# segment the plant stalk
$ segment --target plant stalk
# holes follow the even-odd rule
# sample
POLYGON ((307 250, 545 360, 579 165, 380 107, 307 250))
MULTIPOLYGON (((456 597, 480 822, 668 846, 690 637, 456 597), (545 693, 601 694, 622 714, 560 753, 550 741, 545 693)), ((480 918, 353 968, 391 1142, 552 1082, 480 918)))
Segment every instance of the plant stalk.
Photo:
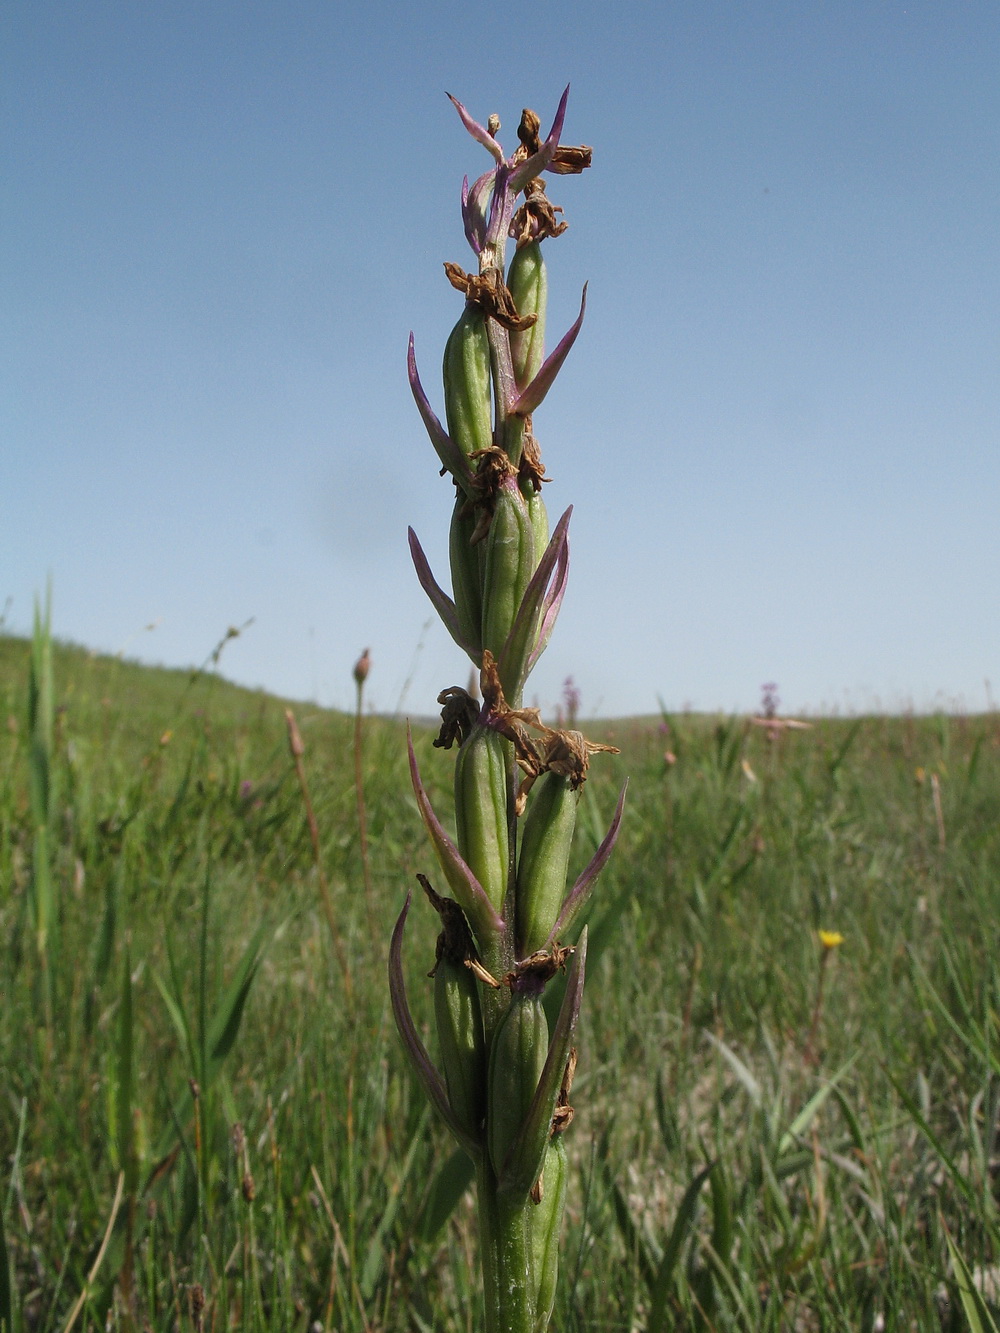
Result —
POLYGON ((441 920, 433 977, 440 1069, 423 1045, 408 1008, 399 957, 408 904, 398 920, 390 953, 390 986, 397 1025, 416 1072, 431 1100, 476 1166, 486 1333, 545 1333, 553 1303, 566 1179, 566 1154, 560 1138, 574 1116, 568 1100, 576 1056, 572 1041, 582 998, 587 932, 575 948, 563 943, 614 843, 621 810, 591 863, 567 893, 566 876, 579 796, 591 754, 607 747, 590 744, 579 732, 545 727, 537 710, 520 707, 527 677, 548 641, 566 588, 569 510, 551 533, 541 494, 545 471, 531 421, 579 331, 579 318, 548 359, 543 359, 546 277, 539 242, 564 231, 539 179, 542 171, 576 172, 589 165, 590 149, 559 147, 566 100, 564 94, 547 140, 540 140, 538 116, 525 109, 518 131, 519 147, 506 159, 498 142, 499 119, 479 125, 455 102, 466 129, 491 155, 496 165, 462 193, 465 234, 478 259, 478 274, 447 262, 448 279, 467 299, 443 353, 446 431, 432 409, 417 375, 412 338, 407 362, 412 392, 436 453, 457 487, 449 543, 453 596, 439 588, 414 533, 409 540, 419 580, 451 633, 479 674, 479 691, 454 686, 441 692, 442 726, 435 747, 456 749, 454 840, 428 800, 411 739, 410 768, 416 800, 453 898, 445 898, 422 873, 417 879, 441 920), (550 1026, 542 1001, 543 989, 561 969, 568 972, 559 1018, 550 1026), (519 252, 507 267, 507 242, 516 235, 519 252))
POLYGON ((485 1154, 477 1167, 477 1196, 485 1304, 485 1333, 535 1333, 534 1288, 529 1210, 534 1204, 512 1206, 498 1197, 496 1177, 485 1154))

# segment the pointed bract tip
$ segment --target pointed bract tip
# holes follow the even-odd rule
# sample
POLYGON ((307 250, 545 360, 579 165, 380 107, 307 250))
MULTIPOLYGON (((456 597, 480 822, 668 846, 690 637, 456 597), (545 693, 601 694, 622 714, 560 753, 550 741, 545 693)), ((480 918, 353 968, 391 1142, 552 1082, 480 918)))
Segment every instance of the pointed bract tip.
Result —
POLYGON ((502 163, 503 159, 502 149, 486 127, 475 121, 461 102, 451 94, 446 94, 458 113, 468 133, 486 148, 498 163, 502 163))
POLYGON ((568 83, 560 99, 550 132, 545 143, 555 148, 559 141, 564 123, 570 87, 568 83))

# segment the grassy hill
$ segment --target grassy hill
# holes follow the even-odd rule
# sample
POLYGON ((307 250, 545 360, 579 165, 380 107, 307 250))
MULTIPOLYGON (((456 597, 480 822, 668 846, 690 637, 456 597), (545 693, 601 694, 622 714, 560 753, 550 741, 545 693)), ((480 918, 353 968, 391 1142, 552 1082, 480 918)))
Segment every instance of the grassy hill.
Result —
MULTIPOLYGON (((321 852, 317 868, 303 793, 289 750, 283 702, 210 675, 148 668, 55 644, 48 817, 41 844, 29 715, 29 643, 0 637, 0 1129, 6 1262, 0 1254, 0 1312, 22 1329, 122 1329, 469 1330, 478 1317, 466 1169, 410 1081, 388 1014, 384 971, 389 930, 416 872, 436 873, 410 790, 401 723, 365 719, 364 769, 371 861, 366 893, 357 823, 352 718, 296 704, 321 852)), ((984 1305, 962 1314, 962 1261, 988 1296, 997 1282, 998 1064, 997 885, 1000 880, 1000 717, 820 720, 808 731, 770 731, 741 718, 680 717, 605 724, 623 754, 595 758, 581 808, 580 863, 602 838, 624 776, 631 782, 622 840, 597 894, 570 1148, 573 1164, 565 1269, 555 1320, 558 1329, 801 1329, 989 1327, 984 1305), (714 1161, 692 1208, 681 1207, 685 1189, 714 1161), (661 1267, 669 1236, 677 1219, 677 1264, 661 1267)), ((405 942, 412 1005, 426 1019, 436 925, 417 903, 405 942)), ((415 742, 432 800, 449 809, 449 765, 424 733, 415 742)))

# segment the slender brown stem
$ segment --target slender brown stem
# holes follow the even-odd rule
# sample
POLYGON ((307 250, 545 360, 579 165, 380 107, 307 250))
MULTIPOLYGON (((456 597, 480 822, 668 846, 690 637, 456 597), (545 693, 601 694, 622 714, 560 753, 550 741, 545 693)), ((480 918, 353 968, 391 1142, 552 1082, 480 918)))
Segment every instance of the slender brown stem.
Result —
POLYGON ((310 834, 322 905, 327 921, 336 955, 343 975, 345 990, 349 1001, 354 994, 347 954, 336 922, 328 883, 322 861, 318 825, 311 800, 303 762, 304 746, 292 709, 285 709, 290 749, 305 807, 310 834))
POLYGON ((364 679, 356 677, 356 703, 354 733, 354 769, 361 855, 366 906, 369 929, 374 940, 377 928, 370 868, 367 832, 367 820, 364 790, 363 761, 363 701, 364 679))
POLYGON ((937 773, 932 773, 930 778, 933 804, 934 808, 940 849, 944 852, 946 845, 946 835, 941 797, 940 779, 937 773))
POLYGON ((820 960, 816 994, 809 1033, 804 1054, 805 1062, 810 1065, 817 1065, 819 1061, 818 1041, 822 1015, 825 975, 831 951, 824 947, 820 960))

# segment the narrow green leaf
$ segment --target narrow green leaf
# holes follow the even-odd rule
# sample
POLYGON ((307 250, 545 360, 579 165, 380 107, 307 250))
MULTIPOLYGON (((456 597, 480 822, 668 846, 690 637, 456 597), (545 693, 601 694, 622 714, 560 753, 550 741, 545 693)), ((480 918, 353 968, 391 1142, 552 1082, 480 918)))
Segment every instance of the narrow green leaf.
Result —
POLYGON ((828 772, 831 779, 835 778, 838 772, 861 729, 864 719, 860 717, 851 727, 832 758, 828 764, 828 772))
POLYGON ((260 963, 261 945, 267 928, 262 925, 255 933, 244 952, 226 992, 216 1009, 208 1029, 206 1039, 207 1052, 206 1083, 210 1085, 221 1064, 232 1049, 238 1034, 246 1002, 260 963))
POLYGON ((674 1099, 668 1095, 662 1070, 657 1070, 654 1093, 657 1121, 665 1149, 668 1154, 674 1154, 679 1151, 681 1143, 681 1131, 674 1099))
POLYGON ((853 1146, 863 1160, 866 1152, 866 1143, 857 1114, 847 1100, 842 1090, 838 1086, 833 1086, 832 1091, 847 1125, 853 1146))
POLYGON ((390 1190, 384 1211, 366 1250, 359 1285, 363 1299, 369 1302, 375 1293, 379 1279, 385 1266, 386 1239, 395 1223, 399 1210, 403 1186, 413 1170, 419 1150, 423 1145, 431 1110, 429 1105, 424 1108, 410 1141, 410 1145, 399 1177, 390 1190))
POLYGON ((678 1207, 668 1241, 651 1287, 652 1301, 647 1333, 668 1333, 668 1300, 675 1272, 684 1242, 690 1234, 699 1196, 705 1181, 713 1172, 717 1162, 712 1162, 700 1170, 688 1185, 678 1207))
POLYGON ((942 1218, 941 1223, 950 1255, 961 1302, 971 1333, 998 1333, 997 1327, 981 1293, 976 1287, 971 1273, 942 1218))
POLYGON ((754 1106, 759 1109, 763 1101, 763 1093, 760 1083, 734 1051, 712 1033, 706 1030, 705 1035, 711 1044, 716 1048, 726 1061, 746 1091, 754 1106))
POLYGON ((779 1157, 795 1145, 796 1141, 808 1128, 819 1111, 834 1091, 836 1084, 854 1066, 861 1052, 856 1052, 828 1081, 824 1083, 802 1108, 779 1140, 777 1151, 779 1157))
MULTIPOLYGON (((759 1307, 755 1309, 749 1306, 735 1279, 740 1275, 739 1270, 734 1271, 728 1261, 718 1255, 711 1244, 705 1243, 703 1248, 710 1265, 710 1271, 725 1288, 732 1303, 740 1317, 738 1327, 751 1328, 758 1327, 759 1307)), ((755 1290, 753 1304, 758 1305, 759 1295, 755 1290)))
POLYGON ((130 1193, 133 1183, 133 1068, 134 1042, 132 988, 130 950, 126 944, 124 957, 118 1020, 118 1034, 115 1073, 116 1088, 114 1129, 120 1169, 125 1172, 126 1185, 130 1193))
POLYGON ((711 1174, 710 1182, 713 1224, 712 1235, 712 1245, 719 1256, 727 1265, 732 1251, 733 1239, 732 1204, 730 1189, 724 1170, 720 1169, 711 1174))
POLYGON ((156 970, 151 968, 150 972, 187 1058, 191 1060, 193 1054, 190 1033, 186 1017, 177 998, 171 992, 156 970))
POLYGON ((606 1128, 595 1146, 596 1155, 600 1161, 602 1175, 610 1195, 616 1222, 627 1252, 636 1257, 643 1279, 650 1290, 654 1287, 657 1269, 662 1256, 658 1249, 654 1249, 649 1238, 640 1231, 632 1216, 626 1196, 615 1178, 609 1155, 610 1128, 606 1128))
POLYGON ((13 1286, 8 1252, 6 1243, 3 1213, 0 1211, 0 1333, 15 1333, 15 1308, 13 1286))
POLYGON ((430 1243, 436 1239, 475 1178, 475 1164, 463 1148, 458 1148, 448 1157, 435 1176, 418 1222, 418 1233, 422 1241, 430 1243))
POLYGON ((35 829, 33 842, 30 887, 30 898, 32 921, 40 954, 45 955, 48 947, 50 930, 53 920, 53 903, 54 893, 51 873, 47 825, 39 824, 35 829))
POLYGON ((891 1072, 887 1070, 887 1076, 892 1084, 917 1127, 928 1141, 960 1192, 978 1213, 981 1202, 965 1175, 956 1164, 926 1120, 915 1100, 902 1086, 891 1072))

